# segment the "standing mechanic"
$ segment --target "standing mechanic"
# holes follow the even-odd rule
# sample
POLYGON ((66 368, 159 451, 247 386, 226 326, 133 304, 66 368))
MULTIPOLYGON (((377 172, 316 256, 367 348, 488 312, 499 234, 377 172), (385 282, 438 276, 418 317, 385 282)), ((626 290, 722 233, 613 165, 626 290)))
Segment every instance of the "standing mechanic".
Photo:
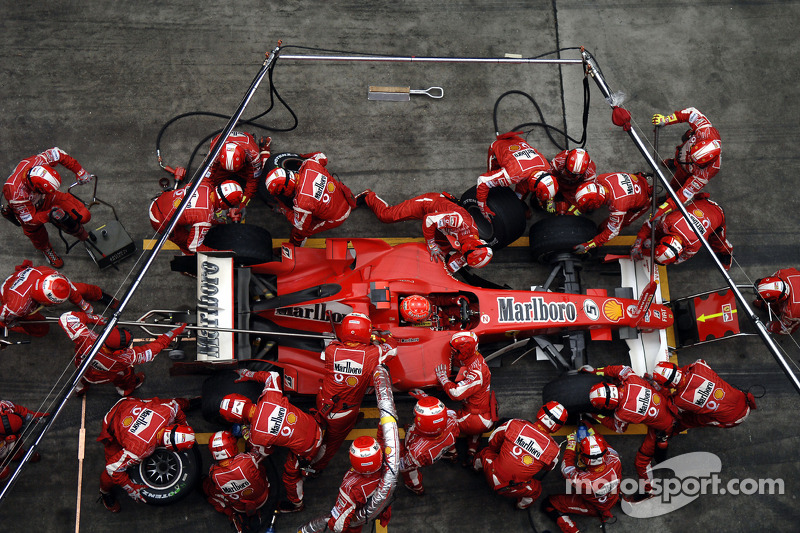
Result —
MULTIPOLYGON (((205 176, 206 184, 216 187, 226 181, 231 180, 237 182, 243 189, 243 196, 239 206, 230 208, 228 215, 231 220, 235 222, 241 221, 242 211, 257 192, 258 184, 262 175, 264 163, 269 159, 271 138, 263 137, 257 143, 253 135, 244 132, 232 131, 228 137, 216 160, 212 164, 205 176)), ((211 141, 210 150, 214 148, 219 139, 219 134, 211 141)))
POLYGON ((496 397, 491 389, 491 373, 483 357, 479 352, 477 335, 470 331, 456 333, 451 337, 450 346, 453 358, 461 365, 454 382, 450 381, 447 365, 440 365, 435 368, 436 377, 446 394, 453 400, 462 400, 462 407, 457 413, 457 420, 460 434, 468 436, 468 463, 473 463, 477 451, 479 440, 483 432, 490 430, 499 417, 496 397))
POLYGON ((647 211, 650 206, 652 188, 643 174, 615 173, 598 175, 594 182, 587 182, 580 185, 575 192, 575 204, 580 212, 588 212, 596 209, 604 205, 608 207, 609 215, 600 226, 602 231, 589 241, 576 245, 574 249, 578 253, 586 253, 591 249, 602 245, 619 235, 621 229, 629 225, 647 211))
POLYGON ((120 399, 104 417, 101 433, 97 440, 104 445, 106 465, 100 477, 100 500, 108 510, 114 513, 120 512, 121 507, 112 491, 115 485, 121 486, 133 500, 145 502, 141 491, 146 487, 131 480, 127 472, 128 468, 140 463, 151 454, 157 447, 162 446, 178 451, 190 449, 195 443, 195 433, 186 423, 184 411, 190 407, 190 400, 184 398, 168 399, 139 399, 131 397, 120 399))
POLYGON ((445 263, 450 272, 454 272, 466 265, 476 268, 481 268, 490 262, 493 255, 491 248, 478 236, 478 230, 473 219, 465 209, 459 205, 455 197, 447 193, 428 193, 404 201, 399 204, 391 206, 371 190, 366 190, 358 195, 359 205, 362 201, 373 211, 381 222, 390 223, 412 220, 423 220, 423 233, 432 261, 445 263), (453 249, 455 252, 451 257, 447 257, 453 249))
MULTIPOLYGON (((692 222, 691 226, 679 211, 671 212, 655 222, 655 238, 657 242, 654 253, 656 262, 661 265, 680 264, 693 256, 702 248, 702 244, 695 231, 699 231, 708 242, 723 266, 728 270, 732 264, 732 244, 726 239, 726 225, 724 212, 718 204, 707 199, 707 193, 700 193, 686 208, 692 222)), ((651 222, 647 221, 643 225, 631 250, 632 259, 641 259, 643 255, 648 256, 651 245, 651 222)))
POLYGON ((507 187, 515 185, 515 192, 520 199, 524 200, 532 191, 542 205, 551 203, 558 189, 556 181, 551 174, 551 166, 545 157, 532 147, 520 136, 524 132, 509 132, 498 135, 488 150, 487 172, 478 177, 476 193, 477 203, 482 215, 488 220, 495 214, 486 204, 490 189, 498 186, 507 187))
POLYGON ((65 276, 46 266, 34 267, 31 261, 26 260, 15 268, 15 272, 4 281, 0 287, 0 300, 2 304, 0 311, 0 327, 7 327, 11 330, 42 338, 49 332, 49 326, 44 320, 44 316, 39 312, 42 307, 51 307, 68 300, 83 311, 89 313, 93 313, 93 308, 89 301, 94 301, 106 306, 114 306, 117 300, 104 292, 96 285, 70 282, 65 276), (33 321, 42 321, 42 323, 28 323, 33 321))
POLYGON ((444 404, 438 399, 425 393, 419 389, 414 389, 408 392, 418 400, 414 408, 414 422, 406 433, 400 457, 400 471, 403 478, 405 487, 415 494, 421 496, 425 494, 422 475, 419 469, 433 464, 442 458, 456 460, 455 448, 456 440, 459 434, 459 430, 455 412, 446 408, 444 404))
POLYGON ((779 270, 770 276, 757 280, 755 284, 757 296, 752 305, 762 310, 767 309, 777 317, 770 321, 765 325, 771 333, 780 334, 793 334, 800 326, 800 280, 800 271, 794 268, 787 268, 779 270))
MULTIPOLYGON (((168 236, 169 240, 178 246, 185 255, 191 255, 199 251, 209 250, 202 244, 206 234, 212 225, 226 223, 232 210, 237 209, 241 204, 243 193, 241 186, 234 181, 225 181, 215 186, 201 184, 191 198, 188 205, 179 218, 173 232, 168 236)), ((175 190, 166 191, 152 201, 149 211, 151 225, 155 231, 160 232, 166 229, 173 214, 177 209, 189 189, 185 187, 175 190)))
POLYGON ((622 468, 618 453, 608 445, 602 435, 595 433, 593 428, 589 427, 587 436, 579 441, 574 431, 568 437, 560 473, 571 487, 567 494, 551 495, 544 499, 541 507, 543 512, 555 521, 563 533, 579 533, 579 529, 568 515, 597 516, 604 523, 613 516, 611 510, 620 499, 619 485, 622 479, 622 468))
POLYGON ((541 479, 557 465, 560 448, 550 435, 563 426, 567 419, 566 409, 559 402, 551 401, 538 410, 536 423, 520 419, 512 419, 498 427, 490 436, 488 445, 479 452, 475 462, 475 470, 483 470, 487 483, 498 494, 508 498, 515 498, 517 509, 527 509, 542 494, 541 479))
POLYGON ((315 419, 325 431, 322 445, 325 451, 310 464, 310 469, 316 474, 324 470, 341 446, 350 431, 358 421, 360 406, 368 387, 372 385, 372 375, 376 367, 397 354, 397 343, 389 333, 385 334, 381 337, 373 332, 370 318, 361 313, 350 313, 343 318, 339 332, 339 339, 331 342, 324 350, 325 373, 316 398, 316 408, 315 419))
MULTIPOLYGON (((152 361, 159 352, 167 348, 173 339, 182 333, 187 324, 181 324, 170 331, 158 337, 152 342, 142 346, 132 347, 133 335, 128 329, 117 327, 112 330, 74 391, 79 396, 85 394, 90 385, 112 383, 121 396, 128 396, 141 386, 146 374, 134 372, 134 366, 152 361)), ((107 319, 97 315, 80 312, 68 312, 61 315, 58 323, 75 344, 75 364, 78 368, 85 357, 91 352, 91 348, 99 335, 93 331, 94 326, 106 326, 107 319)))
POLYGON ((309 236, 340 226, 347 219, 356 202, 350 189, 340 181, 334 178, 325 168, 328 162, 326 155, 320 152, 299 155, 304 161, 297 172, 280 168, 274 169, 267 174, 265 181, 266 189, 279 203, 278 208, 292 225, 290 242, 296 246, 301 246, 309 236))
POLYGON ((583 184, 593 182, 596 176, 596 164, 591 159, 587 151, 583 149, 578 148, 570 150, 565 150, 556 155, 551 162, 552 173, 556 180, 559 194, 570 206, 568 212, 576 215, 586 211, 579 208, 577 213, 572 206, 578 207, 575 202, 577 189, 583 184))
POLYGON ((313 417, 291 404, 282 392, 278 373, 266 371, 256 372, 240 369, 236 371, 240 376, 235 382, 252 381, 264 383, 264 388, 256 405, 246 397, 237 393, 225 395, 220 404, 220 415, 228 422, 249 425, 249 442, 255 450, 265 456, 271 454, 276 446, 288 448, 288 453, 282 477, 288 500, 280 502, 278 510, 283 513, 299 512, 304 509, 303 494, 303 484, 306 474, 303 470, 317 455, 322 445, 322 430, 313 417))
POLYGON ((39 154, 20 161, 3 186, 3 194, 9 205, 2 210, 3 216, 17 225, 21 226, 24 234, 30 239, 36 249, 42 251, 51 266, 59 269, 64 263, 52 247, 44 224, 50 222, 68 233, 82 240, 88 239, 89 235, 83 227, 91 218, 90 212, 79 199, 72 195, 58 191, 61 184, 61 178, 54 166, 59 163, 74 173, 79 183, 84 183, 90 180, 91 176, 78 161, 59 148, 53 147, 39 154))
MULTIPOLYGON (((652 122, 657 127, 678 123, 688 123, 690 127, 683 135, 681 144, 676 147, 674 159, 663 160, 664 166, 675 172, 672 182, 672 187, 681 186, 676 194, 684 204, 692 199, 719 171, 721 164, 721 141, 719 132, 710 122, 707 117, 694 107, 690 107, 666 116, 659 114, 653 115, 652 122)), ((671 198, 661 205, 651 219, 653 220, 677 207, 671 198)))
POLYGON ((217 431, 211 437, 208 443, 209 450, 215 463, 210 467, 208 476, 203 481, 202 488, 208 502, 219 512, 224 514, 230 520, 237 532, 242 532, 242 515, 249 517, 255 516, 268 500, 271 490, 278 490, 278 487, 271 487, 267 478, 264 457, 255 451, 238 453, 237 440, 230 431, 217 431))
MULTIPOLYGON (((27 425, 32 421, 48 416, 50 414, 32 411, 21 405, 15 404, 7 400, 0 400, 0 481, 5 480, 11 473, 10 462, 21 459, 26 452, 19 438, 27 425)), ((41 458, 39 452, 35 452, 31 455, 30 462, 38 462, 41 458)))
POLYGON ((670 395, 678 411, 678 418, 683 428, 710 426, 729 428, 734 427, 742 423, 756 406, 755 398, 752 393, 742 391, 728 384, 701 358, 691 364, 680 368, 674 363, 662 361, 657 364, 651 377, 653 381, 665 389, 665 393, 670 395))
POLYGON ((594 385, 590 390, 589 401, 595 408, 613 411, 613 418, 603 415, 592 415, 603 424, 618 433, 623 433, 630 423, 647 425, 648 432, 636 455, 635 466, 639 479, 643 481, 645 493, 650 491, 652 479, 651 463, 657 452, 659 458, 665 455, 669 438, 680 430, 679 422, 676 418, 677 410, 670 396, 662 392, 645 379, 635 374, 631 367, 623 365, 612 365, 596 370, 586 366, 581 370, 614 378, 618 384, 603 382, 594 385))

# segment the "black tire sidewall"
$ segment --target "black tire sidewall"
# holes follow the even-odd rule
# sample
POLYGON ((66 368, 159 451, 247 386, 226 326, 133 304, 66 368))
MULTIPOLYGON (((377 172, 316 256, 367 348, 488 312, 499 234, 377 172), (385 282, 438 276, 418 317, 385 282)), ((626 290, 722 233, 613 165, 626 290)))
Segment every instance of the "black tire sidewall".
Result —
POLYGON ((542 400, 544 405, 549 401, 556 401, 562 404, 566 409, 571 423, 575 423, 580 413, 604 413, 591 405, 589 398, 590 389, 596 384, 612 380, 606 377, 588 373, 579 372, 577 373, 567 373, 546 384, 542 390, 542 400))
POLYGON ((547 265, 554 254, 572 252, 575 245, 588 241, 597 235, 597 226, 593 221, 583 216, 565 215, 554 215, 539 220, 531 226, 529 233, 529 247, 534 260, 547 265))
POLYGON ((272 244, 272 237, 268 230, 252 224, 219 224, 209 229, 203 241, 204 246, 217 250, 231 250, 235 252, 235 263, 247 266, 273 261, 272 244))
POLYGON ((304 160, 299 154, 291 152, 284 152, 271 155, 265 164, 258 184, 257 194, 261 200, 269 205, 276 202, 266 189, 266 178, 269 172, 276 168, 283 168, 289 170, 297 171, 304 160))
POLYGON ((495 187, 490 189, 487 199, 487 206, 496 213, 491 222, 487 221, 480 212, 477 201, 477 186, 473 186, 462 194, 460 205, 467 210, 474 220, 479 232, 479 237, 486 242, 494 250, 502 249, 512 243, 524 234, 527 223, 525 216, 526 206, 509 187, 495 187))
POLYGON ((202 415, 205 420, 223 426, 231 425, 219 415, 219 406, 224 396, 234 393, 241 394, 249 398, 252 402, 256 403, 264 387, 262 383, 251 381, 233 383, 239 376, 234 370, 226 370, 217 372, 205 380, 202 387, 202 415))
POLYGON ((158 506, 168 505, 181 500, 190 494, 197 486, 201 480, 202 460, 197 443, 191 449, 177 452, 163 448, 157 449, 173 454, 182 466, 181 473, 168 487, 156 488, 149 485, 141 474, 141 470, 146 463, 146 459, 129 469, 128 473, 132 481, 147 486, 141 492, 146 504, 158 506))

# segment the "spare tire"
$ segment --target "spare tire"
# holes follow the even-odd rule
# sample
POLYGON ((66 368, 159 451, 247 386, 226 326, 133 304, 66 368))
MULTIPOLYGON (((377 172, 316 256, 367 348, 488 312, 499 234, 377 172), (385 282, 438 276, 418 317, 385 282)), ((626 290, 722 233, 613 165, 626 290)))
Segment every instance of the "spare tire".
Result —
POLYGON ((576 422, 580 413, 599 413, 604 412, 593 407, 589 401, 589 392, 593 385, 606 381, 613 381, 608 378, 589 373, 580 373, 568 372, 543 386, 542 395, 543 405, 550 401, 556 401, 562 404, 566 409, 571 423, 576 422))
POLYGON ((202 388, 202 415, 204 419, 210 422, 222 425, 229 425, 220 415, 219 410, 220 402, 226 394, 236 393, 241 394, 249 398, 252 402, 256 403, 262 392, 264 387, 262 383, 251 381, 247 381, 239 383, 233 383, 239 376, 234 370, 225 370, 216 373, 204 381, 202 388))
POLYGON ((157 448, 152 454, 144 459, 137 465, 131 466, 127 471, 132 481, 145 486, 141 493, 146 503, 159 506, 171 504, 184 498, 194 490, 201 478, 202 459, 197 444, 190 449, 178 452, 161 447, 157 448))
POLYGON ((597 227, 593 221, 582 216, 564 215, 557 215, 541 219, 532 225, 529 232, 529 246, 534 260, 547 265, 554 255, 561 253, 571 253, 575 245, 588 241, 597 235, 597 227))
POLYGON ((525 205, 509 187, 495 187, 490 189, 486 204, 495 214, 491 223, 484 218, 479 209, 476 196, 477 187, 473 186, 462 195, 460 203, 469 213, 474 220, 479 232, 479 237, 495 250, 503 248, 514 242, 523 235, 527 224, 525 205))
POLYGON ((272 155, 267 161, 264 166, 258 185, 257 193, 260 199, 269 205, 275 202, 267 190, 265 181, 268 173, 275 168, 282 168, 294 171, 298 171, 304 160, 299 154, 289 152, 285 153, 280 153, 272 155))
POLYGON ((237 264, 248 266, 273 261, 272 244, 272 238, 270 233, 265 229, 255 225, 247 224, 223 224, 213 226, 207 233, 203 241, 204 245, 216 250, 231 250, 235 252, 235 260, 237 264))

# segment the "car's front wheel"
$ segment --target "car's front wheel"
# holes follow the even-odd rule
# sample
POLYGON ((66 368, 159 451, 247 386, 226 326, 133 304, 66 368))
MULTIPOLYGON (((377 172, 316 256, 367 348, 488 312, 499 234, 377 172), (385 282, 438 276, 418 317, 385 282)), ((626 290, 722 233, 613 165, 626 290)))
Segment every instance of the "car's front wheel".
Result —
POLYGON ((131 467, 128 471, 131 480, 146 487, 141 491, 146 503, 153 505, 166 505, 179 501, 188 495, 198 484, 201 476, 202 460, 199 450, 195 446, 188 450, 178 452, 164 448, 159 447, 139 464, 131 467))

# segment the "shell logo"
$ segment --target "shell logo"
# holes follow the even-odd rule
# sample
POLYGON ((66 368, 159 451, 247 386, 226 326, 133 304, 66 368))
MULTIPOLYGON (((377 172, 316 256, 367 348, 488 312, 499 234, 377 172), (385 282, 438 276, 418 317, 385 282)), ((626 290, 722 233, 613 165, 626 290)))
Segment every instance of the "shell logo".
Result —
POLYGON ((623 314, 623 307, 621 303, 615 300, 611 299, 606 301, 603 306, 602 310, 605 317, 610 320, 614 322, 618 322, 622 318, 623 314))
POLYGON ((599 473, 603 472, 606 468, 606 464, 602 464, 593 468, 593 472, 599 473))
POLYGON ((347 385, 351 387, 355 387, 358 383, 358 379, 357 378, 353 376, 349 376, 345 381, 347 385))
POLYGON ((175 198, 173 201, 173 208, 176 209, 180 205, 182 198, 175 198))
POLYGON ((297 417, 295 413, 289 413, 286 420, 290 424, 295 424, 297 421, 297 417))
POLYGON ((526 455, 523 456, 522 459, 523 464, 528 465, 529 465, 533 464, 534 460, 532 456, 526 454, 526 455))
POLYGON ((122 421, 123 428, 124 427, 130 427, 133 422, 134 418, 131 416, 126 416, 122 421))
POLYGON ((694 215, 699 218, 703 217, 704 213, 699 209, 695 209, 693 212, 694 215))
POLYGON ((660 395, 656 393, 657 394, 653 394, 652 401, 654 405, 660 405, 661 401, 661 399, 660 395))
POLYGON ((723 389, 719 388, 714 391, 713 395, 716 400, 720 400, 723 398, 725 394, 723 389))
POLYGON ((514 151, 516 151, 520 149, 520 146, 516 144, 509 146, 509 150, 514 151))
POLYGON ((245 497, 252 495, 254 491, 251 487, 249 487, 243 491, 242 492, 242 496, 246 496, 245 497))
POLYGON ((330 181, 327 185, 327 189, 329 193, 333 193, 335 190, 335 184, 331 182, 330 181))

